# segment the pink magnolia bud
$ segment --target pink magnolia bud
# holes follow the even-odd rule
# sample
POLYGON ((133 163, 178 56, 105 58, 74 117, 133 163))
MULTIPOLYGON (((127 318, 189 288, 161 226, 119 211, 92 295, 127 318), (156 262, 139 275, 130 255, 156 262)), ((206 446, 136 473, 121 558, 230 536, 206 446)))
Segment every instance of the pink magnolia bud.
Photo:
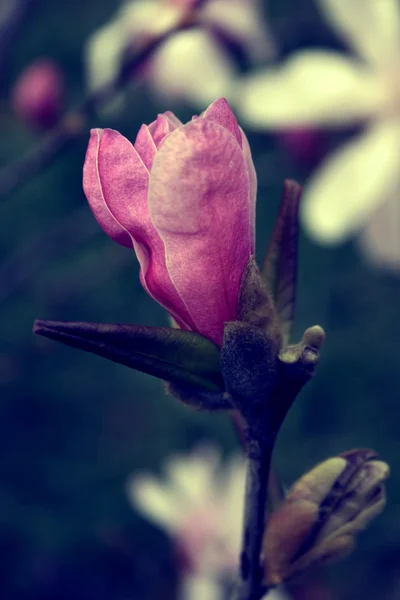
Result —
POLYGON ((85 193, 96 218, 107 234, 120 244, 134 248, 141 267, 141 282, 146 291, 172 315, 182 329, 197 331, 221 346, 224 322, 236 320, 240 281, 255 247, 254 224, 256 193, 256 177, 247 140, 226 100, 218 99, 203 114, 184 125, 170 112, 159 115, 153 123, 140 127, 134 146, 118 132, 109 129, 92 131, 84 166, 83 183, 85 193))
POLYGON ((63 104, 64 88, 64 82, 62 72, 56 63, 49 59, 39 59, 26 68, 19 77, 13 89, 11 101, 13 109, 19 117, 36 127, 43 128, 47 128, 55 124, 60 116, 63 104))

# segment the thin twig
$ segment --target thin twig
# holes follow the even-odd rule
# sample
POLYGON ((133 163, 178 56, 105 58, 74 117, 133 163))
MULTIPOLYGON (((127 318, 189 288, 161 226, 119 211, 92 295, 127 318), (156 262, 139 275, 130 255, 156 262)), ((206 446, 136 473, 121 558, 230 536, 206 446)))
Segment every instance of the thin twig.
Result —
POLYGON ((247 467, 245 501, 244 522, 242 548, 240 560, 240 574, 241 580, 236 593, 235 600, 259 600, 266 591, 262 581, 263 575, 260 560, 262 541, 266 523, 266 511, 269 475, 273 446, 273 442, 261 441, 254 439, 249 439, 247 449, 248 460, 247 467))
POLYGON ((292 405, 301 389, 314 374, 319 358, 319 352, 326 337, 321 327, 313 326, 305 331, 300 343, 285 347, 280 353, 278 359, 277 377, 274 389, 261 408, 253 413, 247 412, 247 453, 248 459, 244 519, 244 526, 240 564, 240 580, 234 600, 259 600, 268 590, 263 582, 263 570, 261 566, 262 542, 267 525, 267 506, 268 484, 273 448, 277 435, 289 409, 292 405))
POLYGON ((196 12, 209 0, 198 0, 189 13, 185 13, 177 24, 169 30, 150 40, 146 46, 134 54, 127 52, 119 73, 114 81, 89 94, 80 104, 65 115, 57 125, 41 139, 35 147, 23 157, 11 164, 4 167, 0 173, 0 202, 4 200, 10 193, 22 185, 48 165, 56 157, 66 150, 70 143, 79 137, 85 129, 87 120, 95 109, 100 108, 110 102, 128 81, 132 81, 133 77, 140 71, 144 64, 159 47, 176 33, 196 26, 196 12))

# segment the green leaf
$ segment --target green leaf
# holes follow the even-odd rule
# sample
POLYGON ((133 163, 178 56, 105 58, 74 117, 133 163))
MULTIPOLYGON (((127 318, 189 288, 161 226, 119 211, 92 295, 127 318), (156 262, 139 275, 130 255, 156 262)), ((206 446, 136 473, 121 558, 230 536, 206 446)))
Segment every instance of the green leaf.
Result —
POLYGON ((190 384, 209 391, 220 391, 224 389, 220 366, 220 350, 214 343, 197 333, 161 327, 148 327, 129 324, 101 324, 82 322, 65 322, 37 320, 34 325, 34 332, 45 337, 61 342, 72 347, 81 349, 170 382, 190 384))
POLYGON ((281 325, 281 329, 284 340, 284 345, 288 343, 291 333, 294 315, 297 273, 298 251, 298 212, 302 189, 295 181, 285 180, 279 212, 275 224, 266 253, 261 274, 264 282, 273 296, 281 325))

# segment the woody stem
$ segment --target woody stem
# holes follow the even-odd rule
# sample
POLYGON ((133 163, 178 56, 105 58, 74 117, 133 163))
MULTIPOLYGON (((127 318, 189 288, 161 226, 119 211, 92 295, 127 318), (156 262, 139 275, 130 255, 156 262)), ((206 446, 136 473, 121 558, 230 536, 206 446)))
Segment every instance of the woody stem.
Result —
POLYGON ((258 600, 265 594, 266 589, 262 582, 263 574, 260 559, 263 535, 266 523, 266 510, 269 474, 274 441, 273 439, 267 440, 264 436, 261 441, 256 437, 250 437, 247 446, 247 465, 243 536, 240 560, 240 580, 236 594, 235 600, 258 600))

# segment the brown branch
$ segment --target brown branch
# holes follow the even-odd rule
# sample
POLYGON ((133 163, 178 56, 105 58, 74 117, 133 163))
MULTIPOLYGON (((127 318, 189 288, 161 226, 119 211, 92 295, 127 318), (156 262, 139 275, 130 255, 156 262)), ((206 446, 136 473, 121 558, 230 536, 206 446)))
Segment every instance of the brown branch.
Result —
POLYGON ((240 559, 240 581, 235 596, 235 600, 260 600, 267 590, 263 584, 263 571, 260 561, 261 547, 265 527, 269 474, 273 448, 275 440, 271 437, 268 443, 265 438, 261 441, 254 438, 249 439, 247 450, 247 467, 245 500, 244 523, 242 549, 240 559))

